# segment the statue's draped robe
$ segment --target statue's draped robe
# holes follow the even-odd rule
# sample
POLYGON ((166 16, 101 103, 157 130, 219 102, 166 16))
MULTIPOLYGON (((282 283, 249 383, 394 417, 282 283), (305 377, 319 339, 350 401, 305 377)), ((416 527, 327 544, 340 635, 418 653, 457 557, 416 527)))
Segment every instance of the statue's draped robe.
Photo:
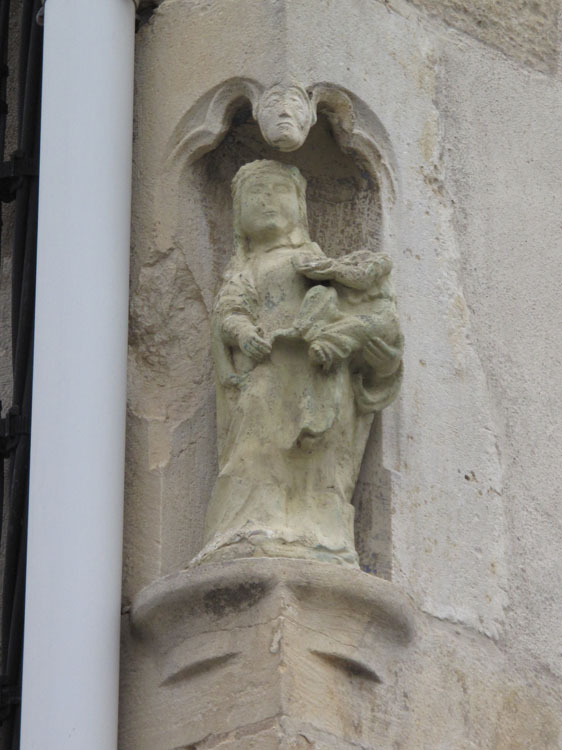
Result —
POLYGON ((307 292, 315 283, 294 271, 293 258, 305 252, 325 257, 317 244, 309 243, 297 247, 281 246, 234 263, 218 295, 214 317, 214 352, 217 375, 217 416, 220 472, 207 511, 205 545, 201 558, 206 560, 255 555, 309 557, 357 565, 353 536, 354 511, 351 500, 374 411, 388 404, 398 390, 400 371, 380 379, 358 353, 326 372, 308 358, 308 342, 275 338, 270 357, 257 364, 242 353, 235 343, 235 332, 254 324, 266 340, 276 331, 292 327, 307 292))

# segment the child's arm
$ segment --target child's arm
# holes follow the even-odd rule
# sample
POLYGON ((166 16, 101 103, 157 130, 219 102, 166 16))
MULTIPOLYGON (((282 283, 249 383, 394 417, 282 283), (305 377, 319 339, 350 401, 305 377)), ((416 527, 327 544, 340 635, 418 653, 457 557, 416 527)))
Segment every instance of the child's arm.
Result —
POLYGON ((392 262, 389 256, 379 253, 375 254, 368 251, 359 251, 343 257, 334 262, 332 279, 344 286, 361 290, 366 290, 382 277, 388 274, 392 267, 392 262))
POLYGON ((320 247, 317 243, 310 243, 299 255, 294 257, 292 262, 294 267, 297 272, 311 279, 318 280, 325 280, 333 278, 333 265, 335 261, 324 254, 320 247))

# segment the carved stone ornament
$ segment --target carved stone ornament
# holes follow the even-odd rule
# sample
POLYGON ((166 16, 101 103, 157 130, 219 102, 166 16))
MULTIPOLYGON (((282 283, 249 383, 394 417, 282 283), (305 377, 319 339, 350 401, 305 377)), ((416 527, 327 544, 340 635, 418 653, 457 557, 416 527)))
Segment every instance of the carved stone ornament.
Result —
MULTIPOLYGON (((200 566, 173 573, 150 584, 137 597, 130 613, 135 634, 151 650, 154 666, 149 673, 156 684, 154 707, 151 721, 138 721, 144 729, 133 750, 179 750, 213 748, 244 750, 316 748, 345 750, 388 747, 388 722, 379 717, 391 715, 397 725, 410 721, 403 707, 403 670, 415 647, 417 629, 414 611, 407 597, 392 583, 353 569, 310 561, 255 558, 200 566)), ((143 683, 136 672, 136 684, 143 683)))
POLYGON ((316 111, 306 90, 298 84, 276 84, 263 92, 258 101, 254 113, 265 141, 270 145, 282 151, 288 152, 296 150, 304 143, 312 125, 316 122, 316 111))
POLYGON ((296 167, 269 160, 258 160, 241 167, 233 180, 234 250, 215 303, 213 326, 213 348, 217 379, 217 405, 219 473, 207 511, 205 546, 193 563, 257 556, 306 558, 358 566, 354 543, 352 497, 374 413, 394 401, 401 384, 403 343, 390 273, 392 264, 388 255, 361 250, 334 259, 327 256, 309 236, 304 178, 296 167))

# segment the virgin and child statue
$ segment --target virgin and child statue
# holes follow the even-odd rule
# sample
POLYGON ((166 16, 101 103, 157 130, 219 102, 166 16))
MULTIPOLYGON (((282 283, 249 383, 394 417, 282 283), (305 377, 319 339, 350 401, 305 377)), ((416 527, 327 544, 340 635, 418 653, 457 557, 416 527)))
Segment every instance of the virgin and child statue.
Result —
POLYGON ((305 558, 358 566, 354 542, 354 510, 351 502, 374 413, 386 407, 397 395, 401 383, 403 343, 391 277, 391 259, 385 254, 362 250, 331 258, 309 237, 306 202, 306 181, 296 167, 263 159, 242 166, 233 180, 234 249, 214 308, 212 332, 217 384, 217 413, 219 473, 207 510, 204 548, 194 563, 257 556, 305 558))

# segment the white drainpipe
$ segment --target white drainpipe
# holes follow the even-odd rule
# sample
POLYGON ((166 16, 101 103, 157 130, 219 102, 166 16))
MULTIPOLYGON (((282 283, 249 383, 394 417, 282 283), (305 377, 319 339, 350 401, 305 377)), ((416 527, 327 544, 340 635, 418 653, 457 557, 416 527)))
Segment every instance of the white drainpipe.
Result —
POLYGON ((29 520, 21 743, 22 750, 115 750, 117 743, 118 687, 126 378, 134 37, 135 4, 130 0, 47 0, 44 15, 45 32, 40 175, 40 191, 29 520))

